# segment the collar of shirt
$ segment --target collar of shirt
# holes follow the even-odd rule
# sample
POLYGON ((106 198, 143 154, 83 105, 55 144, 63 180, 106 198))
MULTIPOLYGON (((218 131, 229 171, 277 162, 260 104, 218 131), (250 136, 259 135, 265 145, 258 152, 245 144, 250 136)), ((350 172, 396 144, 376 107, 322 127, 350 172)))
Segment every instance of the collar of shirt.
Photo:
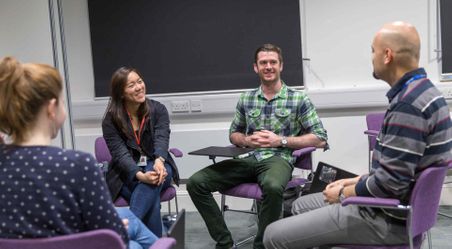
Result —
MULTIPOLYGON (((288 88, 286 84, 281 80, 282 85, 280 91, 276 94, 275 95, 272 100, 274 100, 280 98, 286 99, 288 96, 288 88)), ((265 96, 262 90, 262 87, 259 87, 257 93, 258 97, 263 99, 266 100, 265 96)))
POLYGON ((405 87, 406 82, 417 75, 426 75, 426 70, 425 72, 424 68, 418 68, 418 69, 411 71, 405 74, 392 88, 388 91, 386 95, 390 102, 391 102, 394 97, 405 87))

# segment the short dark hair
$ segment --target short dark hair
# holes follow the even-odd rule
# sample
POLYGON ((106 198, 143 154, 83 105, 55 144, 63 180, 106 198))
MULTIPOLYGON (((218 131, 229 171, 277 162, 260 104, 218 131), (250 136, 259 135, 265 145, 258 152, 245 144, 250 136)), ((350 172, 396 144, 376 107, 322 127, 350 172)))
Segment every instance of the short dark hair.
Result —
POLYGON ((275 52, 279 55, 278 56, 281 64, 283 61, 282 51, 281 48, 273 44, 267 43, 269 44, 264 44, 261 46, 255 51, 254 62, 257 63, 257 59, 259 51, 260 52, 275 52))

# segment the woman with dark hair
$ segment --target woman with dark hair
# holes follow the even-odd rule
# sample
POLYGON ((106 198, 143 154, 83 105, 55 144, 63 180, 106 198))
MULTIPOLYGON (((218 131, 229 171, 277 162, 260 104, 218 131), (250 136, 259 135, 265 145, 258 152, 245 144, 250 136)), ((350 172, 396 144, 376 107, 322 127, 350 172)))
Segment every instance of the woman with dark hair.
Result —
POLYGON ((111 82, 111 98, 102 125, 103 135, 112 156, 111 164, 107 173, 107 182, 111 193, 114 200, 121 196, 129 202, 130 210, 145 223, 150 230, 160 238, 162 234, 162 225, 160 211, 160 192, 170 186, 172 178, 178 185, 179 177, 176 166, 168 151, 170 130, 168 112, 163 104, 146 98, 146 86, 140 74, 135 68, 121 67, 114 72, 111 82))
POLYGON ((56 137, 66 118, 66 114, 62 91, 63 87, 61 78, 57 70, 49 65, 32 63, 22 64, 10 56, 0 60, 0 131, 11 138, 12 144, 0 144, 0 187, 2 191, 0 198, 0 238, 37 238, 58 236, 104 228, 117 232, 128 245, 130 249, 147 249, 158 238, 148 230, 137 217, 126 208, 114 208, 101 172, 93 157, 87 153, 50 146, 52 139, 56 137))

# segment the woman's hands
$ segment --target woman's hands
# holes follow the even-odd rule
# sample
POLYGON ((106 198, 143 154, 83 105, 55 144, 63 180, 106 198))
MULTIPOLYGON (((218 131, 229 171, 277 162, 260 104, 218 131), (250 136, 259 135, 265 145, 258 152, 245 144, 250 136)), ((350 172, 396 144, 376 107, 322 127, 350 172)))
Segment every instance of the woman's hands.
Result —
POLYGON ((144 183, 153 185, 157 185, 159 181, 159 176, 156 171, 151 171, 143 172, 139 171, 138 173, 137 171, 136 177, 139 181, 144 183))
POLYGON ((163 183, 165 179, 166 175, 167 177, 167 172, 164 165, 164 161, 158 158, 157 158, 154 163, 154 169, 157 174, 158 174, 159 178, 158 182, 157 184, 159 185, 163 183))
POLYGON ((123 218, 125 219, 122 219, 123 224, 127 231, 128 230, 129 220, 127 218, 123 218))
POLYGON ((145 183, 153 185, 158 185, 162 184, 165 180, 166 176, 168 175, 164 165, 163 161, 156 159, 154 163, 154 171, 141 172, 141 171, 137 172, 136 177, 139 181, 145 183))

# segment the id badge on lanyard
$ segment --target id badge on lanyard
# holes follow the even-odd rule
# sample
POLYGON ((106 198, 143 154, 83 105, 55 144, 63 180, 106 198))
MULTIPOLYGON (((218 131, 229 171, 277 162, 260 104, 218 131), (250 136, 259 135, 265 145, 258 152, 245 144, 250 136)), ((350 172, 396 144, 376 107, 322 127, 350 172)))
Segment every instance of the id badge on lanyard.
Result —
POLYGON ((147 164, 147 157, 145 155, 141 155, 138 162, 137 161, 137 166, 141 167, 145 167, 147 164))
MULTIPOLYGON (((138 131, 138 136, 133 130, 133 124, 132 127, 134 137, 139 148, 140 146, 141 139, 140 135, 144 126, 145 121, 145 117, 143 117, 138 131)), ((137 163, 137 166, 141 167, 143 170, 144 172, 144 169, 147 165, 147 158, 146 156, 140 148, 141 155, 137 163)), ((127 112, 129 116, 131 124, 132 124, 132 117, 131 119, 130 113, 127 112)))

